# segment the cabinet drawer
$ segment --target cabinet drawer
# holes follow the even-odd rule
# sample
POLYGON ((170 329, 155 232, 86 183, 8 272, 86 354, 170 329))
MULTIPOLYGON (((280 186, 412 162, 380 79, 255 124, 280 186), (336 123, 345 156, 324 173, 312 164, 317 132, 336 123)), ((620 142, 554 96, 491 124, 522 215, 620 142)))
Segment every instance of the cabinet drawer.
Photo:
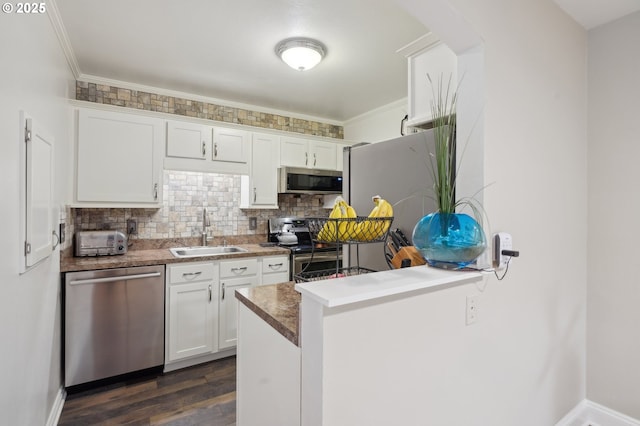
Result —
POLYGON ((275 256, 271 257, 262 257, 262 272, 263 274, 283 272, 289 272, 289 260, 288 256, 275 256))
POLYGON ((258 263, 256 258, 251 258, 247 259, 244 259, 232 261, 220 261, 220 277, 222 278, 246 276, 252 275, 256 275, 258 270, 258 263))
POLYGON ((198 281, 213 280, 216 278, 216 269, 214 263, 188 263, 190 264, 172 265, 168 267, 168 280, 169 284, 174 284, 194 282, 198 281))

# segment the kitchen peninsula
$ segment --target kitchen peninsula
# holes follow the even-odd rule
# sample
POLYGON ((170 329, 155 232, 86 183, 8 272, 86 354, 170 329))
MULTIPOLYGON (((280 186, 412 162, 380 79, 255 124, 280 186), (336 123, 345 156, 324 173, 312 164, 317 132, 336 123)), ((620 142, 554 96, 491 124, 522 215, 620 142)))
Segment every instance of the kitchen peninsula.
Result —
POLYGON ((481 273, 448 271, 426 267, 414 267, 299 284, 288 283, 240 290, 235 294, 239 301, 238 346, 237 421, 239 426, 266 424, 317 426, 365 424, 369 425, 416 424, 428 398, 424 384, 445 374, 436 362, 444 344, 450 355, 458 353, 456 346, 464 345, 465 325, 465 298, 483 279, 481 273), (443 339, 441 334, 446 327, 447 338, 443 339))

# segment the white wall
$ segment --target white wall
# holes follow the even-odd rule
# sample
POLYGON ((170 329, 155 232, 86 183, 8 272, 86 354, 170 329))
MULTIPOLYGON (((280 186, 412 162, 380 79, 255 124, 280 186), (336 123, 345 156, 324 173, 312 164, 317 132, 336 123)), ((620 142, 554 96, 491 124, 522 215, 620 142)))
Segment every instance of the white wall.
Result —
POLYGON ((0 411, 3 425, 42 425, 46 423, 61 386, 61 314, 58 251, 32 270, 20 277, 18 270, 23 241, 19 227, 19 110, 24 109, 55 138, 55 204, 59 205, 67 201, 70 188, 71 150, 71 114, 64 100, 74 97, 74 81, 47 15, 20 15, 3 13, 0 19, 0 41, 2 56, 0 72, 0 166, 2 173, 0 187, 3 203, 0 215, 4 236, 0 249, 0 340, 3 344, 0 366, 0 411))
POLYGON ((587 385, 589 399, 636 418, 640 418, 640 336, 638 329, 640 322, 640 289, 637 276, 638 248, 637 243, 640 239, 640 230, 634 223, 640 215, 640 198, 637 190, 640 174, 637 161, 640 156, 640 110, 638 106, 640 97, 640 52, 637 47, 640 36, 640 13, 636 13, 589 31, 589 225, 587 347, 587 385))
POLYGON ((373 143, 383 141, 401 136, 400 131, 402 120, 407 113, 407 100, 406 98, 381 107, 351 119, 344 123, 344 139, 355 142, 368 142, 373 143))
MULTIPOLYGON (((479 303, 481 311, 479 323, 465 329, 465 338, 475 345, 451 352, 450 361, 439 358, 441 369, 456 372, 455 386, 437 389, 438 384, 424 383, 424 391, 433 406, 451 406, 451 400, 456 400, 458 409, 431 419, 425 424, 466 424, 468 412, 484 413, 473 425, 552 425, 586 396, 586 357, 587 159, 586 32, 550 0, 524 0, 515 5, 509 0, 476 1, 472 0, 397 0, 417 16, 459 54, 474 46, 473 35, 484 44, 484 183, 490 185, 484 192, 484 203, 493 232, 506 231, 511 233, 521 256, 513 261, 506 279, 500 282, 491 277, 479 303), (476 391, 458 393, 458 389, 472 389, 476 391)), ((459 331, 446 321, 439 327, 429 328, 425 339, 458 347, 459 331)), ((442 292, 436 305, 463 312, 464 300, 442 292)))

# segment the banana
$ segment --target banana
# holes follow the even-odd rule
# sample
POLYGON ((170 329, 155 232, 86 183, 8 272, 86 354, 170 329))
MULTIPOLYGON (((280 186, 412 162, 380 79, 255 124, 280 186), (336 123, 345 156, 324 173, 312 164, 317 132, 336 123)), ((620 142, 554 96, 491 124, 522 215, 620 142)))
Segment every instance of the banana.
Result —
POLYGON ((391 224, 391 220, 387 218, 393 218, 393 207, 387 201, 377 195, 371 198, 375 205, 367 218, 374 219, 381 218, 381 220, 373 220, 365 219, 362 221, 340 219, 355 219, 357 216, 355 209, 340 197, 337 198, 328 219, 324 224, 317 236, 318 241, 336 242, 334 241, 370 241, 378 239, 384 235, 388 230, 391 224))
POLYGON ((335 202, 332 210, 329 216, 331 220, 327 220, 318 234, 317 239, 323 241, 335 242, 337 239, 343 241, 352 239, 355 222, 350 220, 341 221, 340 219, 347 218, 356 218, 357 216, 355 209, 346 203, 346 201, 340 197, 338 197, 335 202))
MULTIPOLYGON (((318 234, 317 239, 320 241, 336 241, 337 233, 336 224, 337 222, 333 220, 327 220, 318 234)), ((341 201, 340 203, 341 197, 338 197, 330 214, 328 219, 338 219, 342 216, 341 201)))
MULTIPOLYGON (((356 221, 352 220, 347 220, 343 221, 340 221, 339 228, 339 239, 343 241, 353 240, 356 221)), ((353 219, 357 217, 355 209, 349 205, 344 200, 341 202, 342 206, 341 208, 343 213, 342 218, 353 219)))
MULTIPOLYGON (((391 224, 391 220, 365 220, 359 224, 358 223, 357 231, 360 237, 359 239, 365 241, 369 241, 377 239, 383 236, 389 228, 391 224)), ((389 203, 378 195, 371 198, 375 205, 368 217, 371 218, 389 218, 393 217, 393 208, 390 203, 389 203)))

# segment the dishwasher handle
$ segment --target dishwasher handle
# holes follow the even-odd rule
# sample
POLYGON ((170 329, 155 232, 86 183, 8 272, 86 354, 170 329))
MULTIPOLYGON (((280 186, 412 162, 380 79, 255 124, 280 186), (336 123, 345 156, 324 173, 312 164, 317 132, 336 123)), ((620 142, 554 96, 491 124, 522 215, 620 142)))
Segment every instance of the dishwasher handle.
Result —
POLYGON ((162 276, 160 272, 154 272, 152 273, 138 274, 99 278, 87 279, 75 280, 68 283, 70 285, 78 285, 100 283, 113 282, 117 281, 130 280, 149 278, 162 276))

